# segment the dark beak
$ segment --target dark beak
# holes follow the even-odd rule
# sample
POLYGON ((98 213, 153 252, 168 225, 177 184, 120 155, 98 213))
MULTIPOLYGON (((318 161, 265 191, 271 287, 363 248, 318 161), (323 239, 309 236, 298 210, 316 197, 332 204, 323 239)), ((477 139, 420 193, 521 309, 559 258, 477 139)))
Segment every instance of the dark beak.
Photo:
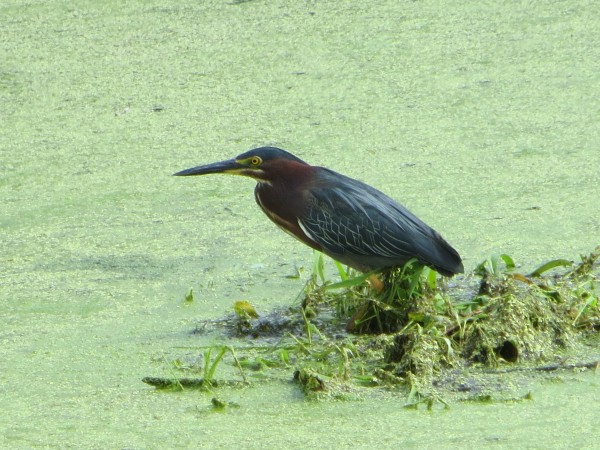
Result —
POLYGON ((230 160, 228 160, 209 164, 195 167, 183 170, 173 174, 175 176, 189 176, 210 174, 221 173, 236 173, 245 166, 237 163, 234 158, 230 160))

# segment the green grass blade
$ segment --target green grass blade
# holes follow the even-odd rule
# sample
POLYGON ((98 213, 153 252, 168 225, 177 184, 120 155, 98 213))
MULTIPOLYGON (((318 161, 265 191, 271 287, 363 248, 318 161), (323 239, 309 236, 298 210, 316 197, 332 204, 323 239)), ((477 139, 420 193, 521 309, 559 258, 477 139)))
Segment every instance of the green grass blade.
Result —
POLYGON ((372 272, 363 275, 351 278, 346 278, 348 279, 342 281, 324 286, 324 290, 340 289, 344 289, 353 287, 358 286, 364 283, 372 274, 372 272))
POLYGON ((514 260, 507 254, 500 254, 498 257, 504 261, 507 271, 514 270, 516 267, 514 260))
POLYGON ((314 257, 313 260, 313 275, 320 279, 322 284, 324 284, 326 280, 324 270, 324 257, 322 253, 315 250, 313 252, 314 257))
POLYGON ((337 269, 339 274, 342 281, 344 281, 348 279, 348 273, 343 267, 341 263, 334 259, 333 261, 337 269))
MULTIPOLYGON (((205 374, 206 372, 205 380, 212 381, 214 376, 214 374, 219 363, 228 349, 228 347, 224 346, 222 348, 221 346, 219 353, 210 366, 210 368, 207 373, 205 369, 205 374)), ((209 356, 209 360, 210 358, 210 350, 208 354, 209 356)))
POLYGON ((559 267, 571 267, 573 262, 563 259, 557 259, 548 262, 542 265, 536 269, 527 276, 532 277, 539 277, 545 272, 554 268, 559 267))

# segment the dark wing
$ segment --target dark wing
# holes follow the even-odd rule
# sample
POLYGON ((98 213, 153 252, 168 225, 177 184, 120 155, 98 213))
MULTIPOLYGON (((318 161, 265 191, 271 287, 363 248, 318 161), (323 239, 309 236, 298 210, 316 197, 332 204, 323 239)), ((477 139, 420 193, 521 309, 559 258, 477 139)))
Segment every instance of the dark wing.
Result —
POLYGON ((314 183, 306 193, 308 206, 303 216, 299 220, 299 225, 307 236, 319 244, 327 254, 344 263, 363 271, 388 267, 399 266, 414 258, 446 275, 450 275, 462 271, 462 264, 459 255, 441 236, 404 207, 381 192, 361 182, 320 167, 314 183))

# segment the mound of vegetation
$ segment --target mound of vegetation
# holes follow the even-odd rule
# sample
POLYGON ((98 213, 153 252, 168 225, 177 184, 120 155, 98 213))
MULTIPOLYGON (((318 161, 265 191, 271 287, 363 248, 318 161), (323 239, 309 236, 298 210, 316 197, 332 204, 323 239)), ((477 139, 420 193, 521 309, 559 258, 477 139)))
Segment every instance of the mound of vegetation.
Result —
POLYGON ((338 265, 341 281, 334 283, 326 279, 323 268, 323 255, 317 254, 312 274, 295 306, 260 316, 248 302, 237 302, 231 315, 221 320, 201 322, 195 332, 212 333, 235 340, 233 345, 208 347, 193 363, 175 359, 172 369, 184 373, 168 378, 148 378, 143 381, 158 387, 200 387, 213 389, 220 383, 215 375, 219 362, 230 361, 235 384, 292 378, 309 397, 349 398, 359 394, 368 388, 404 389, 412 405, 458 393, 467 398, 487 398, 502 387, 497 377, 510 372, 544 372, 567 368, 596 368, 598 356, 585 345, 596 337, 600 329, 599 276, 600 246, 576 264, 563 260, 550 261, 528 275, 519 273, 512 258, 505 254, 493 256, 482 262, 472 274, 442 282, 435 272, 412 261, 403 267, 384 273, 355 276, 338 265), (581 359, 568 362, 567 355, 581 359), (204 376, 188 378, 195 373, 204 376))

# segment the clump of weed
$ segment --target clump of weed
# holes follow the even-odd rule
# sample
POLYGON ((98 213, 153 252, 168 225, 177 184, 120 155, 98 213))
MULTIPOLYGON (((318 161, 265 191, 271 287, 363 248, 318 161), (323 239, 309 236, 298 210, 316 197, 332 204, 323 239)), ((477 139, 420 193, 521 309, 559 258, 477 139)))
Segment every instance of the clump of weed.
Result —
POLYGON ((389 333, 400 330, 411 318, 413 314, 422 315, 434 312, 430 306, 437 287, 437 273, 413 259, 401 267, 381 272, 373 272, 356 276, 351 269, 343 269, 340 264, 336 263, 341 279, 337 284, 326 281, 323 272, 323 256, 318 253, 313 274, 306 288, 302 307, 307 314, 314 315, 321 305, 326 304, 335 307, 338 319, 346 322, 346 330, 356 334, 366 334, 389 333))
POLYGON ((353 278, 347 275, 340 283, 324 284, 309 291, 314 311, 316 299, 335 302, 337 314, 347 319, 347 330, 355 334, 385 334, 389 336, 384 345, 386 373, 411 385, 428 385, 435 376, 445 369, 458 366, 466 367, 479 364, 494 367, 501 363, 515 363, 519 361, 544 361, 552 358, 559 351, 573 345, 582 328, 596 330, 599 323, 598 295, 595 290, 594 264, 600 252, 597 250, 577 265, 562 259, 548 262, 527 275, 517 272, 515 261, 507 254, 492 255, 479 265, 474 274, 479 280, 478 292, 470 298, 451 298, 445 289, 441 289, 435 272, 412 261, 404 267, 380 275, 382 289, 376 289, 366 283, 369 275, 353 278), (566 273, 549 277, 543 275, 548 271, 565 267, 570 269, 566 273), (332 297, 328 292, 341 287, 346 289, 341 293, 332 297))
POLYGON ((544 364, 529 370, 555 370, 562 367, 597 368, 597 361, 565 365, 555 357, 576 346, 587 336, 597 336, 600 329, 600 310, 598 285, 600 246, 577 265, 562 259, 547 262, 528 274, 520 273, 512 257, 505 254, 491 256, 481 263, 473 274, 456 278, 449 287, 431 270, 411 260, 406 266, 383 273, 357 275, 335 263, 341 280, 333 283, 325 275, 323 255, 316 253, 312 273, 299 298, 298 305, 259 316, 250 303, 241 301, 234 304, 234 313, 228 318, 202 324, 203 333, 209 331, 211 325, 226 328, 231 338, 252 338, 252 346, 245 342, 240 359, 231 346, 205 348, 189 368, 177 366, 177 370, 196 371, 200 378, 148 378, 144 381, 159 387, 198 387, 210 389, 223 385, 216 373, 225 364, 234 364, 244 382, 273 379, 275 373, 291 375, 307 398, 354 398, 357 389, 375 386, 403 386, 408 392, 408 402, 411 406, 445 404, 436 391, 445 387, 478 395, 491 395, 499 384, 471 378, 466 372, 482 369, 481 373, 507 371, 506 366, 521 370, 520 362, 544 364))

